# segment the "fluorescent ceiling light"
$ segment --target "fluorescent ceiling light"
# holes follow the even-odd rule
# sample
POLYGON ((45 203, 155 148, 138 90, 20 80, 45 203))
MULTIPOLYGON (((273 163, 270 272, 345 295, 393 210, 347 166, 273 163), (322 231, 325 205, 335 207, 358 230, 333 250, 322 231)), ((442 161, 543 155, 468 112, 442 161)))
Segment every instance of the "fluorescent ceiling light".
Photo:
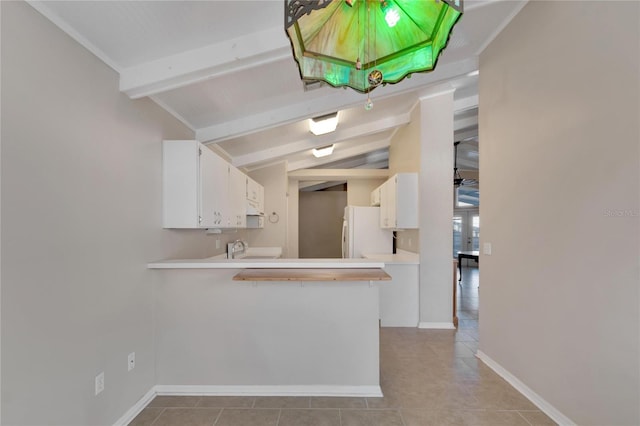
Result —
POLYGON ((315 135, 321 135, 335 131, 338 123, 338 114, 337 112, 329 114, 322 116, 309 119, 309 131, 315 135))
POLYGON ((317 158, 319 158, 327 156, 332 154, 334 147, 333 143, 332 145, 327 146, 319 148, 314 148, 312 151, 313 155, 317 158))

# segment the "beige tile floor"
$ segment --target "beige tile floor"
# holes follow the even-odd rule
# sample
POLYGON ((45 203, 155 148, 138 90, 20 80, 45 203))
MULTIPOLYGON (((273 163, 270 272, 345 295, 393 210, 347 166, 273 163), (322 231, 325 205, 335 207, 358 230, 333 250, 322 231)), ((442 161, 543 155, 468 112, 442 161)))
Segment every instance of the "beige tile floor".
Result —
POLYGON ((458 330, 425 330, 402 328, 382 328, 380 333, 381 341, 381 384, 384 398, 280 397, 194 396, 158 396, 132 421, 131 426, 383 426, 436 426, 459 425, 513 426, 551 425, 556 424, 517 391, 474 357, 478 344, 478 269, 466 267, 463 271, 464 280, 458 294, 458 314, 460 322, 458 330))

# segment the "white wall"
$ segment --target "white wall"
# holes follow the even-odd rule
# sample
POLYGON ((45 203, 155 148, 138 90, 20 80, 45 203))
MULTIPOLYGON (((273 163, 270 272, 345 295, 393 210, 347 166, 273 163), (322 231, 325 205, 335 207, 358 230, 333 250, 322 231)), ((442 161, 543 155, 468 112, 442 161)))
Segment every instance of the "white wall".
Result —
POLYGON ((112 424, 155 384, 153 333, 153 286, 146 262, 167 257, 204 257, 210 253, 212 240, 199 231, 170 231, 161 229, 161 160, 163 139, 190 139, 193 133, 149 100, 132 101, 118 91, 118 75, 24 2, 1 2, 2 72, 1 244, 2 260, 2 424, 25 425, 87 425, 112 424), (94 397, 94 377, 104 370, 106 391, 94 397), (127 354, 136 351, 136 369, 127 373, 127 354))
POLYGON ((453 158, 453 90, 449 89, 442 92, 420 99, 419 111, 420 133, 419 217, 420 231, 419 236, 420 250, 420 326, 432 328, 453 328, 452 307, 453 300, 452 279, 452 250, 453 240, 452 229, 453 207, 453 194, 451 182, 453 158))
POLYGON ((480 323, 480 349, 566 417, 581 425, 640 425, 639 285, 640 281, 640 132, 638 127, 640 89, 639 2, 584 2, 529 2, 480 57, 480 134, 482 243, 492 242, 493 255, 482 256, 480 298, 483 307, 480 323))
POLYGON ((264 186, 265 214, 265 223, 264 228, 250 231, 249 236, 249 242, 250 246, 274 246, 283 248, 283 257, 288 257, 287 248, 287 222, 288 212, 287 193, 289 185, 287 173, 287 162, 281 162, 276 164, 248 172, 249 176, 259 183, 264 186))

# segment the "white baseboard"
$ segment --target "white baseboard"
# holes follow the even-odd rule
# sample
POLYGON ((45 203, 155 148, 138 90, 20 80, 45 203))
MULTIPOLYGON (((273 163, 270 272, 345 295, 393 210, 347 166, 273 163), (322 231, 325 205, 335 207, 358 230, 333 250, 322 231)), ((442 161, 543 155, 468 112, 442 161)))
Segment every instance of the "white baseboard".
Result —
POLYGON ((558 424, 564 426, 575 426, 576 424, 558 410, 507 370, 479 349, 475 355, 490 368, 520 392, 543 412, 558 424))
POLYGON ((157 395, 206 395, 210 396, 217 395, 241 396, 321 396, 356 397, 381 397, 383 396, 380 386, 335 386, 327 385, 291 386, 285 385, 279 386, 220 386, 198 385, 158 385, 154 388, 157 395))
POLYGON ((156 385, 150 390, 132 407, 119 419, 115 422, 113 426, 126 426, 158 395, 166 395, 185 396, 189 395, 210 396, 222 395, 229 396, 325 396, 348 397, 383 397, 381 386, 329 386, 325 385, 307 386, 224 386, 192 385, 156 385))
POLYGON ((423 329, 455 329, 454 323, 450 322, 451 323, 445 322, 420 322, 418 326, 418 328, 423 329))
POLYGON ((156 394, 155 387, 150 390, 139 400, 119 419, 114 423, 114 426, 126 426, 155 398, 156 394))

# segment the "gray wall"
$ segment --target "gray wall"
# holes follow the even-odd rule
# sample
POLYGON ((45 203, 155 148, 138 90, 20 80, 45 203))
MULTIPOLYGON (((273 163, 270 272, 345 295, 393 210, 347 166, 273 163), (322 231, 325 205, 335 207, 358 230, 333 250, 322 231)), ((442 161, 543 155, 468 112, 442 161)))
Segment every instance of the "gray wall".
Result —
POLYGON ((24 2, 1 2, 2 116, 1 248, 2 256, 2 424, 89 425, 112 424, 155 384, 153 333, 153 288, 146 262, 167 257, 204 257, 211 254, 213 240, 201 232, 161 230, 161 139, 193 139, 193 133, 149 100, 132 101, 118 91, 118 75, 24 2), (104 370, 106 391, 94 397, 94 376, 104 370), (127 354, 136 351, 136 369, 127 373, 127 354))
POLYGON ((481 257, 481 288, 480 349, 567 417, 581 425, 640 425, 639 318, 640 247, 639 76, 639 2, 533 2, 528 3, 480 57, 480 150, 482 241, 492 243, 493 255, 481 257))
POLYGON ((252 171, 248 175, 264 187, 265 217, 264 224, 264 228, 240 232, 248 233, 249 242, 250 246, 271 247, 283 247, 283 258, 289 257, 287 250, 287 226, 288 210, 287 193, 288 189, 287 162, 281 162, 276 164, 252 171))
POLYGON ((344 209, 347 204, 347 191, 316 191, 314 192, 299 192, 299 258, 342 258, 342 229, 344 209))

